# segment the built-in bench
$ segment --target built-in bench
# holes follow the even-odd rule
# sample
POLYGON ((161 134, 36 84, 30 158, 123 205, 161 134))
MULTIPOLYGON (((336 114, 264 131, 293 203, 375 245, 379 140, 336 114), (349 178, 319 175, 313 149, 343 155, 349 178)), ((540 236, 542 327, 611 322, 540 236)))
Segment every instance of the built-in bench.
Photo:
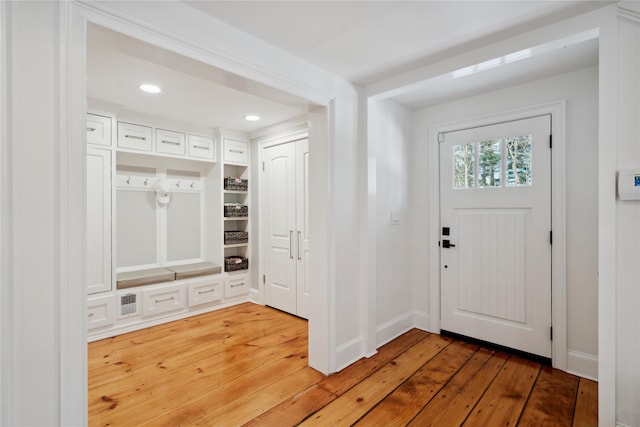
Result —
POLYGON ((212 275, 221 273, 221 267, 215 264, 207 262, 196 263, 176 266, 165 267, 161 267, 117 273, 117 289, 124 289, 185 279, 201 276, 212 275))

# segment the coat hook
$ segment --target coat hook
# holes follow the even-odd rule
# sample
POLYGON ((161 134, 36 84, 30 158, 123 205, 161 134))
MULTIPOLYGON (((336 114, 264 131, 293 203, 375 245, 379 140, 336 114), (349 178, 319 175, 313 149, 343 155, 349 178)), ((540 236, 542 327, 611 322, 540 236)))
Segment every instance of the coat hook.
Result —
POLYGON ((180 187, 180 181, 181 183, 180 179, 178 182, 177 180, 176 186, 179 187, 180 187))
POLYGON ((130 181, 131 177, 129 176, 126 181, 127 184, 130 184, 130 181))
POLYGON ((148 186, 148 178, 146 178, 144 182, 145 187, 147 184, 148 186))
POLYGON ((195 182, 196 181, 192 181, 191 185, 189 186, 192 188, 194 188, 195 182))

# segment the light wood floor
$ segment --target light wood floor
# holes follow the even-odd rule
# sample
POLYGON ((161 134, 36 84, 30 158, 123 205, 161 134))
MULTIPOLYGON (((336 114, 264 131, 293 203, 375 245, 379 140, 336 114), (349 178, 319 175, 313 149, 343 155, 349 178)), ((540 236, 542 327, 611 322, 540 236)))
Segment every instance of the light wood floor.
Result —
POLYGON ((597 384, 524 359, 414 329, 382 347, 374 357, 361 360, 336 374, 326 377, 307 366, 307 322, 269 308, 249 303, 89 344, 89 425, 94 426, 175 426, 184 425, 219 426, 285 426, 292 425, 345 426, 459 426, 597 426, 597 384))

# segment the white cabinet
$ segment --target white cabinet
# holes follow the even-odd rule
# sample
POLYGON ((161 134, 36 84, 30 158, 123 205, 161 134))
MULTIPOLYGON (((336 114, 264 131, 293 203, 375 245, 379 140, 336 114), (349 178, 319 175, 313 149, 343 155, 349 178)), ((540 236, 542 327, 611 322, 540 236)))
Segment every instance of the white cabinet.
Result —
POLYGON ((261 236, 265 282, 265 304, 308 319, 309 301, 309 293, 307 287, 307 280, 309 257, 308 200, 308 173, 309 161, 308 140, 294 142, 263 148, 262 157, 264 164, 261 176, 262 200, 262 225, 261 236))
POLYGON ((152 128, 145 126, 122 122, 118 122, 118 131, 117 144, 119 148, 129 149, 149 152, 153 152, 153 141, 152 128))
POLYGON ((206 159, 215 161, 216 158, 215 153, 215 143, 213 138, 209 138, 190 134, 188 137, 188 155, 191 157, 206 159))
POLYGON ((112 146, 111 135, 111 118, 94 114, 87 114, 87 121, 86 125, 87 135, 87 143, 105 146, 112 146))
POLYGON ((248 165, 249 159, 249 147, 247 142, 228 139, 224 139, 224 148, 223 159, 225 163, 243 165, 248 165))
POLYGON ((185 308, 185 287, 183 282, 177 281, 169 284, 144 290, 142 291, 143 309, 143 316, 150 316, 173 311, 180 310, 185 308))
POLYGON ((112 290, 112 224, 111 220, 112 192, 111 188, 112 154, 111 150, 87 147, 87 180, 86 184, 87 196, 87 215, 86 219, 87 233, 87 289, 88 295, 112 290))
POLYGON ((156 129, 156 152, 166 154, 170 154, 182 156, 185 155, 185 149, 186 135, 183 133, 160 129, 156 129))
POLYGON ((87 325, 88 331, 113 325, 115 322, 115 297, 112 295, 104 295, 106 296, 90 297, 87 302, 87 325))
POLYGON ((188 303, 189 307, 195 306, 212 302, 219 301, 222 299, 223 288, 222 279, 220 276, 214 276, 212 277, 206 277, 189 280, 188 285, 188 303))
POLYGON ((233 298, 248 295, 250 291, 249 281, 247 275, 240 275, 236 276, 234 275, 232 276, 228 276, 225 280, 225 284, 224 295, 225 299, 233 298))

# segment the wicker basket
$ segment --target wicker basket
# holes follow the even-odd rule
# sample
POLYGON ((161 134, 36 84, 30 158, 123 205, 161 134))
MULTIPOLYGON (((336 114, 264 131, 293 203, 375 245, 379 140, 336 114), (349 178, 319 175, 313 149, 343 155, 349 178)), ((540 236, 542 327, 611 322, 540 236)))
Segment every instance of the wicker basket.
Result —
POLYGON ((236 256, 229 256, 224 259, 225 268, 225 272, 230 272, 242 270, 245 270, 249 268, 249 262, 247 258, 236 256))
POLYGON ((234 204, 224 204, 224 217, 248 217, 248 206, 244 205, 234 204))
POLYGON ((244 231, 224 231, 224 244, 226 245, 239 244, 248 243, 248 232, 244 231))
POLYGON ((243 191, 248 191, 248 180, 244 179, 237 178, 231 177, 227 177, 229 178, 224 178, 224 190, 243 191))

